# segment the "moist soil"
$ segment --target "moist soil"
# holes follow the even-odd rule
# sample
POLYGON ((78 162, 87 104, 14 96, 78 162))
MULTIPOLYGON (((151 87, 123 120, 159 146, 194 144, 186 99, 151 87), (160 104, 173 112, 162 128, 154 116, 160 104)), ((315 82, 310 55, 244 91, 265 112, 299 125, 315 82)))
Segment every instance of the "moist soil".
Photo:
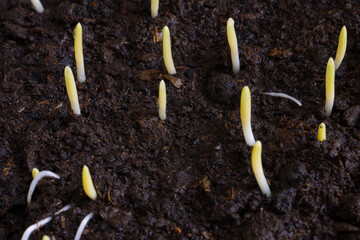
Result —
POLYGON ((159 16, 155 19, 150 18, 150 1, 42 0, 46 12, 38 15, 28 0, 13 0, 6 5, 1 1, 0 66, 0 239, 20 239, 27 227, 49 216, 54 216, 52 221, 32 234, 31 239, 40 239, 45 233, 56 239, 72 239, 82 219, 90 212, 94 213, 81 239, 360 239, 360 93, 360 4, 358 0, 336 1, 279 1, 188 0, 160 1, 159 16), (251 148, 245 144, 240 122, 239 103, 241 88, 246 85, 250 87, 252 100, 252 125, 255 138, 263 143, 262 164, 272 192, 269 198, 261 194, 251 168, 251 148), (86 83, 77 83, 82 114, 78 117, 72 113, 66 91, 63 73, 65 66, 70 66, 76 75, 72 32, 78 22, 83 25, 86 83), (335 103, 331 118, 324 114, 325 93, 324 77, 328 59, 335 56, 339 34, 343 24, 348 28, 348 42, 346 55, 336 74, 335 103), (242 70, 236 75, 232 74, 230 52, 226 37, 226 22, 229 17, 234 18, 242 70), (177 72, 174 76, 167 75, 162 56, 162 28, 166 24, 171 31, 173 57, 177 72), (40 181, 29 205, 25 199, 32 179, 32 168, 52 171, 61 176, 60 180, 44 179, 40 181), (97 201, 90 200, 83 191, 81 174, 84 164, 89 167, 98 195, 97 201), (162 78, 167 84, 167 121, 160 121, 158 115, 158 86, 162 78), (301 100, 302 107, 287 99, 264 95, 263 92, 283 92, 301 100), (317 130, 321 121, 327 125, 327 139, 323 142, 317 141, 317 130), (73 204, 71 209, 57 216, 53 214, 67 204, 73 204))

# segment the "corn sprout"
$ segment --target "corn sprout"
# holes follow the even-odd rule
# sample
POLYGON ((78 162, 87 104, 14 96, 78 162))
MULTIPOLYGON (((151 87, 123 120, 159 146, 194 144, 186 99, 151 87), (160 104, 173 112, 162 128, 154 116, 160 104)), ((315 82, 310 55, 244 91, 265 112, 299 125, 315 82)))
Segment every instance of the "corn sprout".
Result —
POLYGON ((233 71, 234 74, 238 73, 240 70, 240 64, 238 50, 238 46, 237 37, 235 31, 234 24, 234 20, 231 18, 229 18, 227 22, 227 37, 231 52, 231 56, 233 71))
POLYGON ((174 64, 172 56, 171 47, 171 42, 169 29, 166 25, 162 30, 163 34, 163 56, 165 65, 167 70, 170 75, 176 74, 176 70, 174 64))
POLYGON ((42 171, 38 173, 32 181, 32 183, 31 183, 27 197, 27 203, 30 203, 31 201, 32 196, 36 186, 39 181, 40 180, 45 177, 56 178, 56 179, 60 179, 60 176, 50 171, 42 171))
POLYGON ((335 94, 335 69, 334 62, 332 58, 331 57, 328 61, 326 71, 325 87, 326 91, 326 96, 325 111, 327 116, 330 116, 332 112, 334 102, 335 94))
POLYGON ((251 159, 252 167, 253 171, 258 184, 260 188, 262 193, 266 195, 267 197, 271 197, 271 192, 268 184, 263 171, 261 156, 262 149, 262 145, 260 141, 256 141, 252 151, 252 161, 251 159))
POLYGON ((82 27, 80 23, 79 22, 73 32, 74 41, 74 45, 75 57, 77 69, 77 80, 80 82, 85 82, 86 78, 84 65, 83 48, 83 42, 82 31, 82 27))
POLYGON ((89 168, 85 165, 84 165, 82 173, 82 178, 83 188, 87 196, 91 199, 95 201, 97 198, 97 194, 95 189, 93 183, 90 173, 89 168))
POLYGON ((242 90, 240 104, 240 114, 243 132, 246 143, 250 146, 254 146, 255 142, 255 141, 251 126, 251 100, 250 91, 249 89, 246 85, 242 90))
POLYGON ((342 62, 345 55, 347 44, 347 30, 345 26, 343 26, 339 36, 339 40, 338 45, 336 56, 334 61, 335 65, 335 70, 337 70, 342 62))

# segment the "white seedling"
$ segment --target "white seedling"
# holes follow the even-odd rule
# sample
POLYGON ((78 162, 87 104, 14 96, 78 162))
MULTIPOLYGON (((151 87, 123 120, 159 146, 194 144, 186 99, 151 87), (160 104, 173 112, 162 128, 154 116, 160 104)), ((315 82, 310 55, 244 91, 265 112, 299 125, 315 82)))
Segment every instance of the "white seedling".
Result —
POLYGON ((60 211, 55 212, 55 215, 58 215, 70 209, 71 207, 72 209, 72 205, 70 204, 67 205, 59 210, 60 211))
POLYGON ((336 71, 339 67, 344 58, 347 46, 347 30, 345 26, 343 26, 339 36, 339 40, 338 45, 336 56, 334 61, 335 65, 335 69, 336 71))
POLYGON ((171 47, 171 42, 169 29, 166 25, 162 30, 163 34, 163 56, 165 65, 167 70, 170 75, 176 74, 176 70, 174 64, 172 56, 171 47))
POLYGON ((231 18, 229 18, 227 22, 227 37, 229 45, 231 52, 231 56, 233 72, 235 74, 239 72, 240 70, 240 65, 238 49, 238 45, 237 38, 234 26, 234 20, 231 18))
POLYGON ((86 78, 84 65, 83 48, 83 42, 82 31, 82 27, 80 23, 79 22, 73 32, 74 41, 74 45, 75 57, 77 69, 77 80, 80 82, 85 82, 86 78))
POLYGON ((77 230, 74 240, 80 240, 82 234, 89 220, 93 217, 93 213, 89 213, 82 221, 77 230))
POLYGON ((252 167, 255 177, 260 188, 262 193, 266 195, 267 197, 271 197, 271 192, 268 184, 263 171, 261 156, 262 149, 262 145, 260 141, 256 141, 252 151, 252 160, 251 158, 252 167))
POLYGON ((40 1, 41 0, 31 0, 32 3, 34 8, 38 13, 42 13, 44 12, 44 8, 40 1))
POLYGON ((159 4, 159 0, 151 0, 151 16, 152 18, 156 18, 158 14, 159 4))
POLYGON ((162 121, 166 120, 166 96, 166 86, 164 81, 162 79, 159 86, 159 116, 162 121))
POLYGON ((73 73, 70 67, 68 66, 66 66, 64 71, 66 87, 68 96, 70 101, 71 107, 73 111, 76 115, 80 115, 81 114, 80 107, 79 103, 78 98, 77 90, 73 73))
POLYGON ((331 57, 328 61, 326 71, 325 86, 326 94, 325 111, 327 116, 331 116, 332 111, 334 103, 335 93, 335 67, 334 62, 332 58, 331 57))
POLYGON ((85 192, 88 197, 95 201, 97 198, 97 194, 95 189, 93 183, 90 173, 89 168, 85 165, 84 165, 82 173, 82 178, 83 188, 85 192))
POLYGON ((276 97, 280 97, 285 98, 291 100, 301 107, 302 106, 301 102, 297 99, 291 96, 284 93, 267 92, 266 92, 265 92, 262 94, 276 97))
POLYGON ((52 220, 52 217, 48 217, 28 227, 24 233, 23 234, 21 240, 28 240, 33 231, 37 230, 43 226, 48 223, 52 220))
POLYGON ((27 197, 27 203, 29 203, 31 202, 31 198, 35 189, 37 184, 42 178, 47 177, 53 178, 60 179, 60 176, 50 171, 42 171, 38 173, 32 181, 31 183, 27 197))
POLYGON ((251 126, 251 100, 250 91, 249 89, 246 85, 242 90, 240 104, 240 114, 243 132, 246 143, 250 146, 254 146, 255 142, 255 141, 251 126))
POLYGON ((323 123, 322 122, 319 126, 318 133, 318 140, 321 142, 325 140, 326 140, 326 125, 323 123))

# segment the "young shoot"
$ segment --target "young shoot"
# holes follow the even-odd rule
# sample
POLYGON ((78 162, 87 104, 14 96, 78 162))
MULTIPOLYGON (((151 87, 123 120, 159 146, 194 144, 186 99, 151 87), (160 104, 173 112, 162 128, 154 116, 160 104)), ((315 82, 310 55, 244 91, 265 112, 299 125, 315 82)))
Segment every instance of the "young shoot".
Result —
POLYGON ((89 213, 82 221, 77 230, 74 240, 80 240, 82 234, 89 220, 93 217, 93 213, 89 213))
POLYGON ((231 52, 231 56, 233 72, 235 74, 239 72, 240 70, 240 65, 238 49, 238 45, 237 38, 234 26, 234 20, 231 18, 229 18, 227 22, 227 37, 231 52))
POLYGON ((33 168, 32 171, 32 177, 35 178, 35 177, 39 172, 40 171, 36 168, 33 168))
POLYGON ((327 116, 331 116, 332 111, 334 102, 335 94, 335 67, 334 62, 332 58, 331 57, 328 61, 326 71, 325 85, 326 95, 325 111, 327 116))
POLYGON ((73 32, 74 41, 74 45, 75 57, 77 69, 77 80, 82 83, 85 82, 86 78, 84 65, 83 48, 82 25, 81 27, 81 25, 79 22, 73 32))
POLYGON ((32 196, 37 184, 42 178, 47 177, 53 178, 60 179, 60 176, 50 171, 41 171, 35 176, 31 183, 27 197, 27 203, 30 203, 31 201, 32 196))
POLYGON ((343 26, 340 33, 339 38, 338 46, 335 59, 334 61, 335 65, 335 70, 337 70, 341 64, 345 55, 347 44, 347 31, 346 26, 343 26))
POLYGON ((51 240, 49 236, 48 235, 44 235, 42 239, 43 240, 51 240))
POLYGON ((163 56, 165 65, 167 70, 170 75, 176 74, 176 70, 174 64, 172 56, 171 47, 171 42, 169 29, 166 25, 162 30, 163 34, 163 56))
POLYGON ((70 101, 71 107, 73 111, 76 115, 80 115, 81 114, 80 107, 79 103, 78 98, 77 90, 74 78, 74 76, 70 67, 68 66, 66 66, 64 71, 66 87, 68 96, 70 101))
POLYGON ((21 240, 28 240, 31 234, 36 230, 37 230, 42 227, 46 224, 50 222, 52 219, 52 217, 48 217, 28 227, 23 234, 21 240))
POLYGON ((261 156, 262 149, 262 145, 260 141, 256 141, 252 151, 252 160, 251 158, 252 167, 256 180, 260 188, 262 193, 266 195, 267 197, 271 197, 271 192, 268 184, 263 171, 261 156))
POLYGON ((38 13, 42 13, 44 12, 44 8, 40 1, 41 0, 31 0, 32 3, 34 8, 38 13))
POLYGON ((97 199, 97 194, 95 189, 93 183, 90 173, 89 168, 85 165, 84 165, 82 173, 82 178, 83 188, 87 196, 94 201, 97 199))
POLYGON ((159 86, 159 116, 162 121, 166 120, 166 86, 164 81, 162 79, 159 86))
POLYGON ((323 123, 322 122, 319 126, 318 133, 318 141, 322 142, 322 141, 326 140, 326 125, 323 123))
POLYGON ((156 18, 158 14, 159 4, 159 0, 151 0, 151 16, 152 18, 156 18))
POLYGON ((265 92, 262 94, 276 97, 280 97, 285 98, 291 100, 301 107, 302 105, 300 101, 295 98, 284 93, 267 92, 266 92, 265 92))
POLYGON ((254 146, 255 142, 255 141, 251 126, 251 100, 250 91, 249 89, 246 85, 242 90, 240 104, 240 114, 243 132, 246 143, 250 146, 254 146))

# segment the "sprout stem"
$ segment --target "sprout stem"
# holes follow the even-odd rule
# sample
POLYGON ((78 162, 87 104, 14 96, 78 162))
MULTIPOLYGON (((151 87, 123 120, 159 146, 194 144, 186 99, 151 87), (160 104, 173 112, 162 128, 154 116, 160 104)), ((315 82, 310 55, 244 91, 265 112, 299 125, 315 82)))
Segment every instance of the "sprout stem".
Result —
POLYGON ((31 202, 31 198, 36 186, 39 181, 40 180, 44 177, 48 177, 53 178, 60 179, 60 176, 50 171, 42 171, 38 173, 32 181, 31 183, 27 197, 27 203, 29 203, 31 202))
POLYGON ((51 221, 52 219, 52 217, 48 217, 28 227, 24 233, 23 234, 21 240, 28 240, 32 232, 40 228, 51 221))
POLYGON ((40 1, 41 0, 31 0, 32 3, 34 8, 38 13, 42 13, 44 12, 44 8, 40 1))
POLYGON ((164 81, 162 79, 159 86, 159 116, 162 121, 166 120, 166 100, 167 102, 166 95, 166 86, 164 81))
POLYGON ((271 197, 271 192, 268 184, 263 171, 261 156, 262 149, 262 145, 260 141, 256 141, 252 151, 252 159, 251 164, 252 162, 252 167, 255 177, 260 188, 262 193, 266 195, 267 197, 271 197))
POLYGON ((90 173, 89 168, 85 165, 84 165, 82 173, 82 178, 83 188, 87 196, 91 199, 95 201, 97 198, 97 194, 95 189, 93 183, 90 173))
POLYGON ((171 47, 171 42, 169 29, 166 25, 162 30, 163 34, 163 56, 165 65, 167 70, 170 75, 176 74, 176 70, 174 64, 172 56, 171 47))
POLYGON ((326 96, 325 111, 327 116, 331 116, 333 106, 334 102, 335 94, 335 69, 334 62, 332 58, 331 57, 328 61, 326 71, 325 87, 326 91, 326 96))
POLYGON ((156 18, 158 14, 159 4, 159 0, 151 0, 151 16, 152 18, 156 18))
POLYGON ((73 32, 74 41, 74 45, 75 57, 77 69, 77 80, 82 83, 83 82, 85 82, 86 78, 84 65, 83 48, 82 25, 81 27, 81 25, 79 22, 73 32))
POLYGON ((89 213, 89 214, 85 216, 85 217, 80 224, 77 230, 74 240, 80 240, 82 234, 89 220, 93 217, 93 213, 89 213))
POLYGON ((233 71, 234 74, 238 73, 240 70, 240 65, 238 49, 238 45, 237 38, 234 26, 234 20, 231 18, 229 18, 227 22, 227 37, 231 52, 231 56, 233 71))
POLYGON ((339 38, 338 46, 336 56, 334 61, 335 65, 335 70, 337 70, 341 64, 345 55, 347 44, 347 31, 346 26, 343 26, 340 33, 339 38))
POLYGON ((263 93, 263 94, 271 96, 280 97, 286 98, 291 100, 295 102, 295 103, 301 107, 302 105, 300 101, 293 97, 284 93, 267 92, 265 92, 263 93))
POLYGON ((74 78, 74 76, 70 67, 68 66, 66 66, 64 71, 66 87, 68 96, 70 101, 71 107, 73 111, 76 115, 80 115, 81 114, 80 107, 79 103, 78 98, 77 90, 74 78))
POLYGON ((326 125, 323 123, 322 122, 319 126, 318 133, 318 140, 321 142, 325 140, 326 140, 326 125))
POLYGON ((251 100, 250 91, 249 89, 246 85, 242 90, 240 104, 240 114, 243 132, 246 143, 250 146, 254 146, 255 142, 255 141, 251 126, 251 100))

